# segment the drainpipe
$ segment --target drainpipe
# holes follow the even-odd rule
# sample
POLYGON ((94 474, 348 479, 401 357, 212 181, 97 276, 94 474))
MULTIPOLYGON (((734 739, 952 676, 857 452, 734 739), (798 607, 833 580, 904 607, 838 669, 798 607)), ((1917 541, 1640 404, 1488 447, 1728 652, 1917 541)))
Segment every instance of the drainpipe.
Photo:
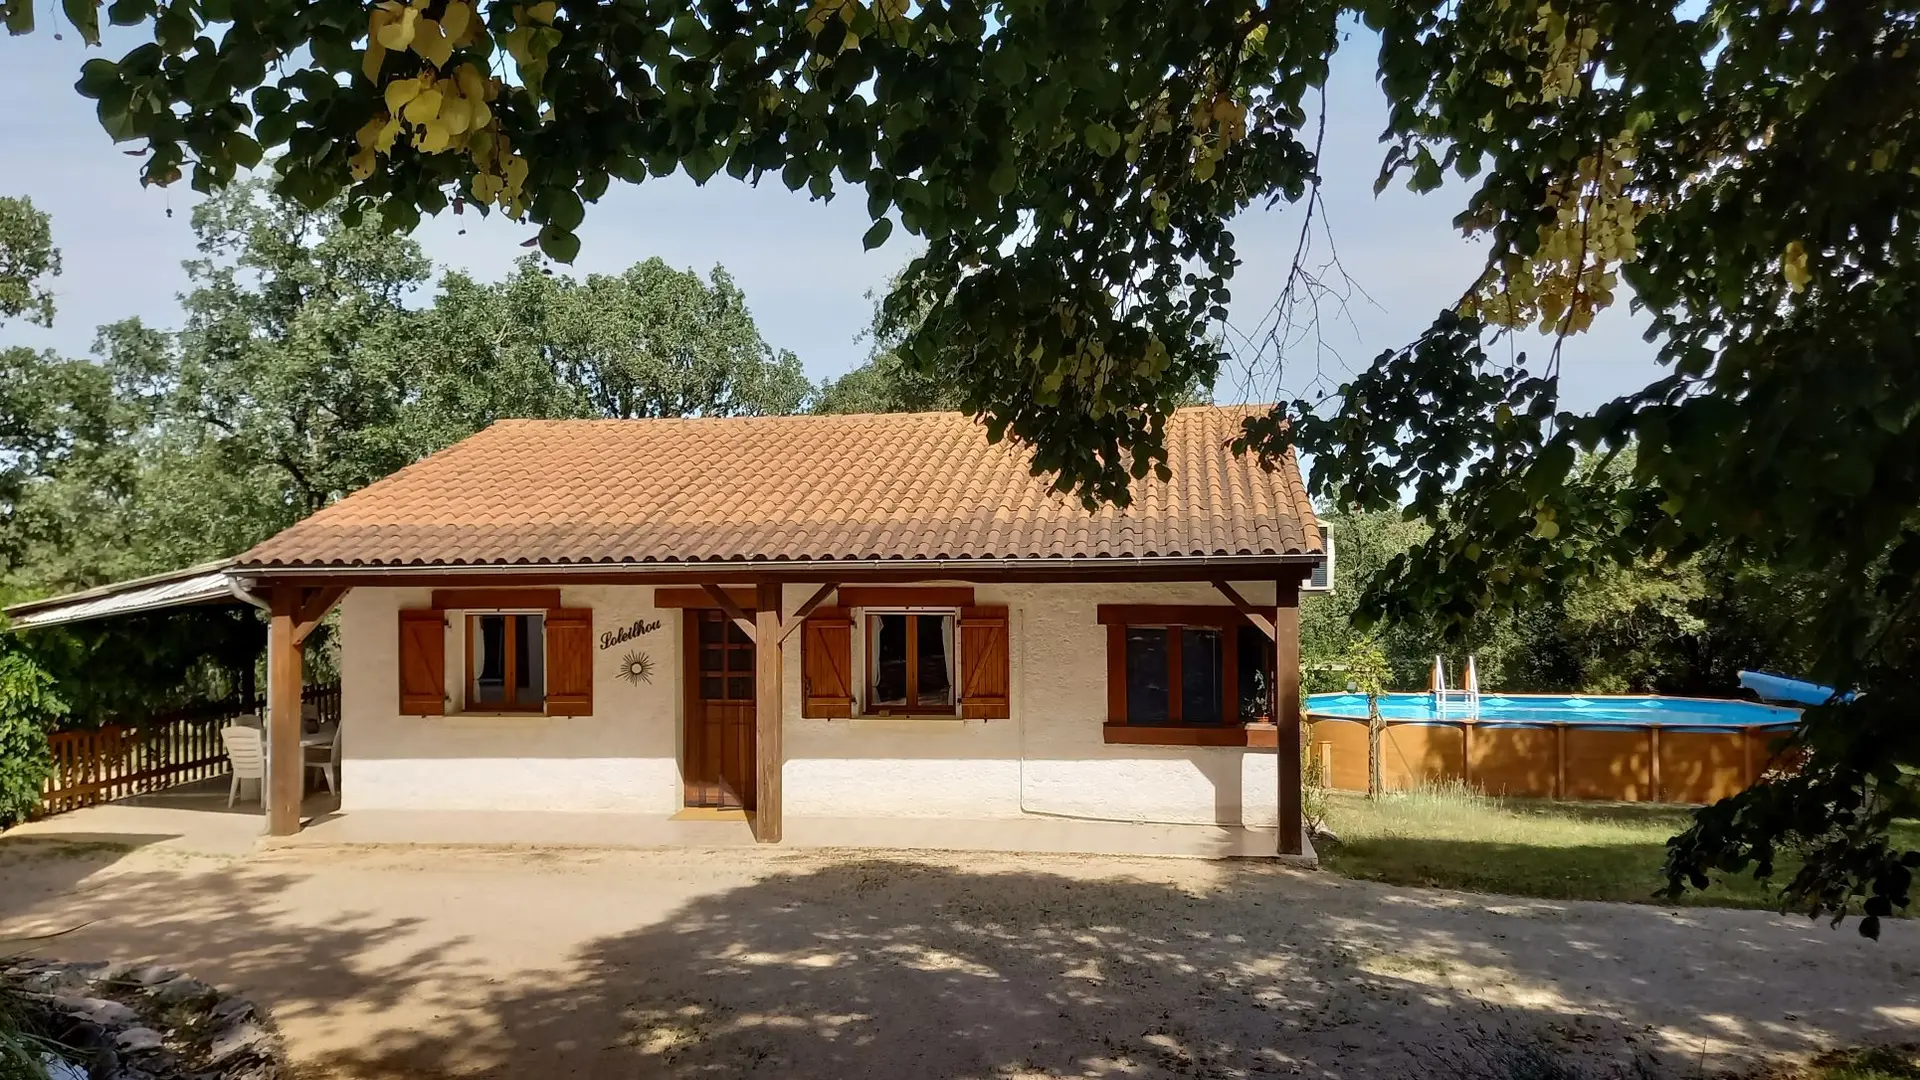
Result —
MULTIPOLYGON (((271 615, 271 605, 241 584, 240 580, 230 576, 227 580, 229 591, 237 599, 271 615)), ((269 663, 267 670, 267 701, 271 703, 272 683, 272 665, 269 663)), ((251 683, 251 678, 247 681, 251 683)))
POLYGON ((227 583, 229 590, 235 598, 270 614, 271 610, 270 604, 252 592, 241 583, 240 579, 228 576, 227 583))

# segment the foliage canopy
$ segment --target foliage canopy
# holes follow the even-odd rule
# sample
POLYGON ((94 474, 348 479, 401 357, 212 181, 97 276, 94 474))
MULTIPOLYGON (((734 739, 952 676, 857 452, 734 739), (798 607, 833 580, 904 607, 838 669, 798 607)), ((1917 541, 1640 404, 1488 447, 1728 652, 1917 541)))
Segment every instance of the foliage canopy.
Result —
MULTIPOLYGON (((1164 418, 1184 387, 1212 381, 1237 253, 1228 219, 1260 203, 1314 201, 1319 140, 1309 111, 1351 14, 1378 33, 1378 73, 1391 110, 1381 180, 1433 191, 1449 171, 1473 183, 1457 224, 1488 241, 1486 269, 1415 343, 1380 357, 1332 401, 1297 401, 1248 426, 1249 451, 1312 450, 1317 491, 1342 507, 1397 508, 1407 492, 1431 534, 1390 565, 1356 610, 1360 618, 1437 617, 1462 634, 1487 610, 1520 606, 1620 565, 1714 557, 1735 575, 1766 567, 1816 585, 1787 613, 1814 629, 1810 675, 1871 692, 1808 717, 1802 773, 1709 810, 1671 852, 1675 888, 1711 869, 1770 868, 1779 843, 1812 845, 1789 895, 1810 911, 1842 912, 1862 896, 1869 917, 1908 904, 1916 853, 1888 846, 1887 821, 1916 811, 1920 694, 1920 369, 1914 361, 1920 74, 1914 2, 1314 0, 1290 4, 1193 0, 810 0, 639 0, 620 4, 443 0, 113 0, 105 15, 153 36, 120 60, 89 60, 79 81, 113 137, 145 144, 144 179, 217 188, 273 153, 279 191, 315 208, 339 196, 401 228, 447 208, 501 211, 536 225, 546 253, 570 261, 586 209, 612 182, 664 175, 770 177, 824 199, 853 187, 866 194, 873 247, 898 225, 926 241, 887 303, 918 327, 897 349, 908 368, 954 372, 963 408, 1033 447, 1035 465, 1090 501, 1127 501, 1130 480, 1162 465, 1164 418), (1543 366, 1494 360, 1490 339, 1522 327, 1576 334, 1628 289, 1650 312, 1666 374, 1642 390, 1578 416, 1559 403, 1557 351, 1543 366), (1631 472, 1578 463, 1634 448, 1631 472)), ((69 21, 92 38, 102 0, 63 0, 69 21)), ((33 0, 3 0, 11 29, 31 29, 33 0)))

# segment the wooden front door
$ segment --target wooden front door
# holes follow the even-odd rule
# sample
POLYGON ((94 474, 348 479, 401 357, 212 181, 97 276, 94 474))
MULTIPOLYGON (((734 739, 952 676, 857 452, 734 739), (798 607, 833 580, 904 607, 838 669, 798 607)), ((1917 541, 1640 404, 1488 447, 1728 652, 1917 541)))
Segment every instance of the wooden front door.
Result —
POLYGON ((685 732, 683 762, 685 806, 753 810, 755 798, 755 646, 738 625, 719 609, 686 609, 685 614, 685 732))

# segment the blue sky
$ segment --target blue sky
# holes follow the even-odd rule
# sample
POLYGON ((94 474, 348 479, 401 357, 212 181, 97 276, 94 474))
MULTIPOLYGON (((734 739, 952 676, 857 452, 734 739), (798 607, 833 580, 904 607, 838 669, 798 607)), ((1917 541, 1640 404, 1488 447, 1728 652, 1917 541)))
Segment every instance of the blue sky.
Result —
MULTIPOLYGON (((0 37, 0 134, 0 195, 26 195, 51 215, 66 272, 55 284, 59 309, 53 330, 14 323, 0 333, 0 343, 44 346, 83 355, 98 324, 135 315, 163 328, 174 326, 185 278, 178 264, 194 253, 187 212, 196 196, 182 184, 170 192, 139 187, 136 160, 111 143, 72 84, 89 53, 71 32, 58 42, 45 29, 25 38, 0 37)), ((703 189, 680 177, 615 188, 589 212, 575 273, 615 272, 650 256, 702 270, 722 263, 740 282, 765 337, 776 347, 794 350, 813 379, 840 374, 864 358, 866 346, 854 340, 872 315, 868 291, 878 289, 914 249, 904 231, 875 252, 862 252, 860 239, 869 223, 858 192, 824 205, 788 191, 773 178, 754 189, 720 174, 703 189)), ((1335 383, 1382 349, 1407 342, 1470 283, 1485 253, 1450 227, 1466 193, 1462 184, 1417 197, 1397 187, 1373 196, 1386 108, 1372 80, 1373 43, 1361 30, 1342 46, 1330 85, 1324 197, 1328 223, 1344 265, 1368 298, 1353 297, 1346 320, 1324 327, 1325 359, 1302 361, 1283 373, 1227 373, 1215 392, 1221 400, 1267 400, 1305 388, 1316 373, 1335 383)), ((1657 375, 1652 348, 1639 337, 1647 324, 1620 306, 1566 348, 1562 382, 1568 406, 1587 407, 1643 385, 1657 375)), ((1232 321, 1250 329, 1271 305, 1285 275, 1299 229, 1299 210, 1285 206, 1245 213, 1233 227, 1244 263, 1233 284, 1232 321)), ((433 261, 490 279, 504 274, 533 230, 502 220, 446 217, 425 223, 416 235, 433 261)), ((1549 341, 1529 332, 1517 347, 1543 358, 1549 341)), ((124 35, 108 42, 104 54, 117 56, 137 41, 124 35)))

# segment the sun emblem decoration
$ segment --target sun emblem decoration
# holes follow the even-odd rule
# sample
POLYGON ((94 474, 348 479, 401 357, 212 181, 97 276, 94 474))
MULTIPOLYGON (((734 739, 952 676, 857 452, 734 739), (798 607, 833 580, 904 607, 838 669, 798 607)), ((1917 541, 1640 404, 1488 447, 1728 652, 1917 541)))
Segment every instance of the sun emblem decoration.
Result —
POLYGON ((654 661, 645 653, 635 651, 628 653, 622 658, 618 676, 634 686, 644 682, 650 684, 654 670, 654 661))

